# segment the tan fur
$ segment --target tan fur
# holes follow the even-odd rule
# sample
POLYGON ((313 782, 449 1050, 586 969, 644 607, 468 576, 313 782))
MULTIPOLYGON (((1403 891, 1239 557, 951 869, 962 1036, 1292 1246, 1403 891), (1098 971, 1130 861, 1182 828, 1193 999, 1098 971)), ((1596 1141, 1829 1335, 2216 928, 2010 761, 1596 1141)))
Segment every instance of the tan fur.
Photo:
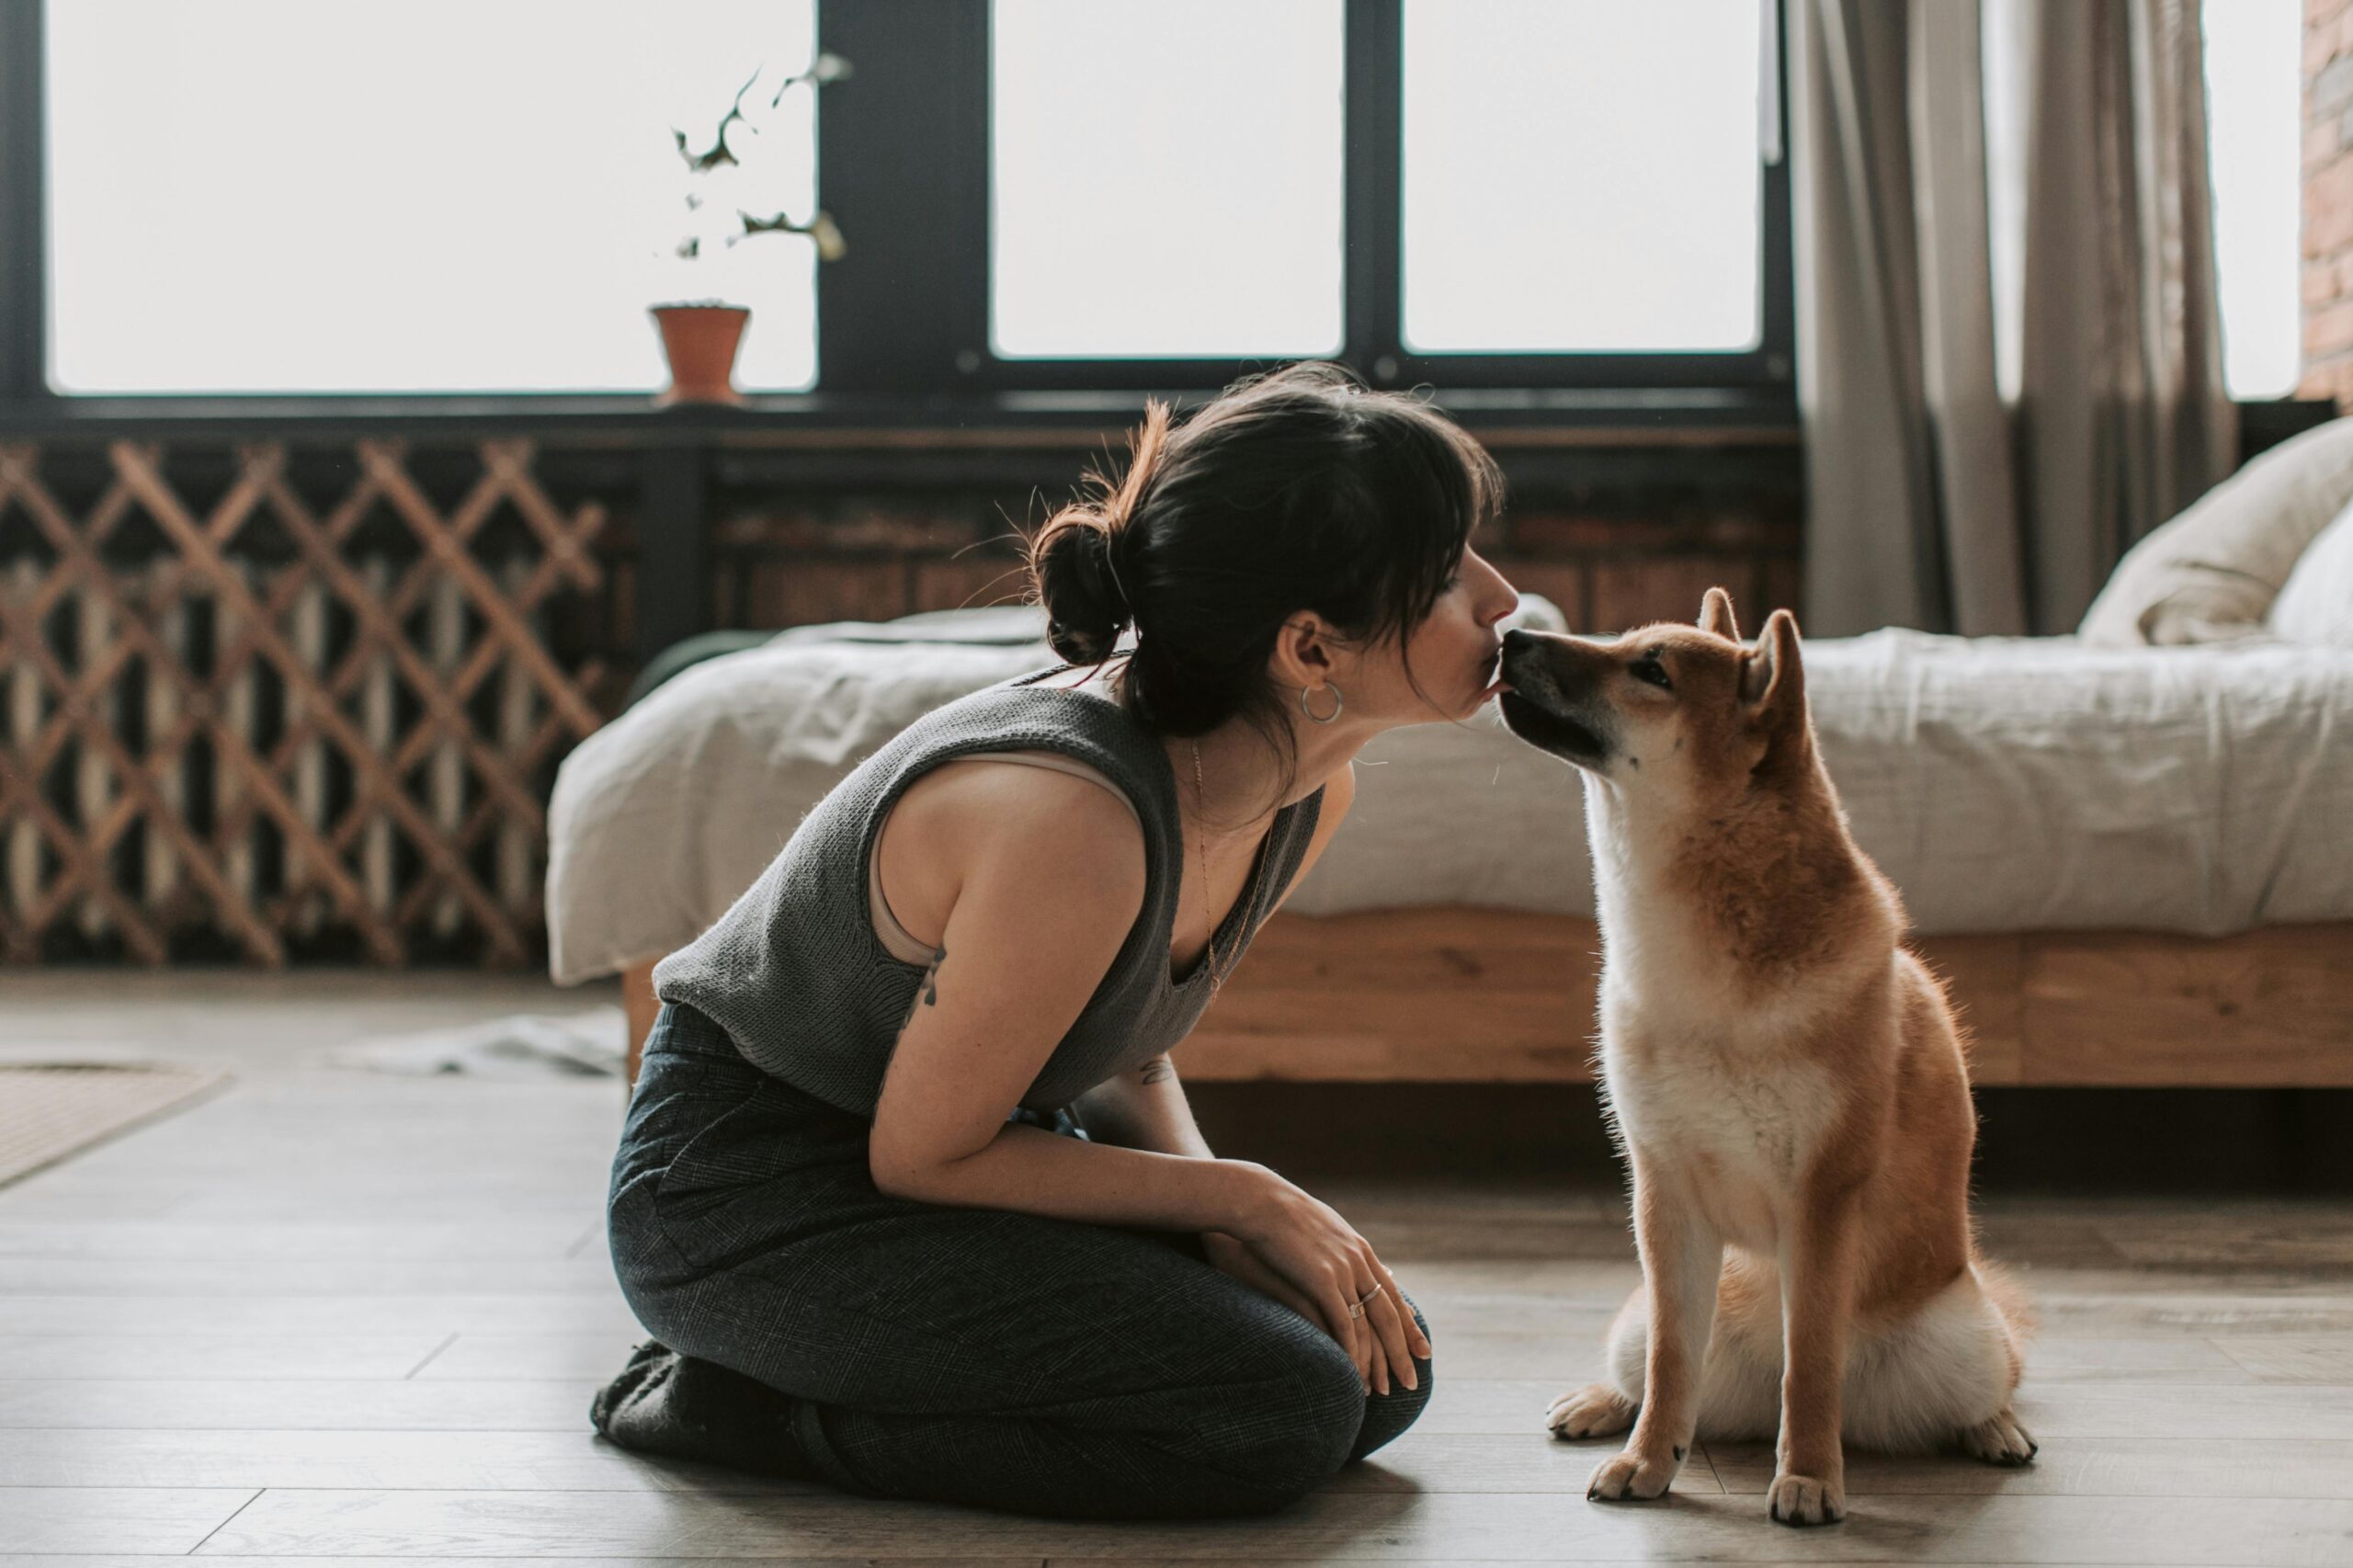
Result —
POLYGON ((1555 1402, 1551 1425, 1563 1437, 1632 1429, 1624 1451, 1596 1470, 1589 1496, 1654 1498, 1665 1490, 1696 1436, 1779 1439, 1770 1515, 1788 1523, 1828 1523, 1844 1514, 1842 1439, 1890 1449, 1957 1445, 1993 1462, 2025 1462, 2034 1448, 2009 1411, 2029 1325, 2020 1291, 1977 1256, 1966 1199, 1974 1123, 1962 1042, 1939 983, 1900 942, 1906 923, 1898 894, 1855 844, 1813 741, 1794 619, 1777 611, 1754 648, 1740 645, 1728 597, 1711 589, 1697 629, 1661 626, 1607 642, 1514 632, 1506 646, 1506 722, 1584 770, 1605 951, 1600 1006, 1602 1077, 1629 1164, 1644 1282, 1610 1331, 1608 1380, 1555 1402))

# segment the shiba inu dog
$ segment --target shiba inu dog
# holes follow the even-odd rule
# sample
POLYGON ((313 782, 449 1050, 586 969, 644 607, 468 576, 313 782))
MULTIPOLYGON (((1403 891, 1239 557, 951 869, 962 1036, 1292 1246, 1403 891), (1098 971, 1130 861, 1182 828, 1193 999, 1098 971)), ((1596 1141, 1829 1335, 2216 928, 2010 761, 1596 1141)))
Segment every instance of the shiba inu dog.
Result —
POLYGON ((1966 1193, 1975 1124, 1962 1048, 1940 984, 1900 942, 1907 922, 1896 892, 1855 844, 1815 746, 1794 619, 1776 610, 1754 647, 1741 644, 1728 596, 1711 588, 1696 628, 1663 624, 1604 641, 1512 631, 1504 642, 1502 715, 1512 732, 1582 770, 1601 926, 1600 1067, 1608 1105, 1631 1170, 1634 1226, 1644 1278, 1609 1332, 1606 1380, 1560 1397, 1548 1416, 1555 1436, 1581 1439, 1632 1429, 1625 1449, 1593 1472, 1591 1499, 1656 1499, 1673 1482, 1696 1437, 1778 1441, 1770 1517, 1804 1526, 1844 1517, 1843 1440, 1891 1451, 1957 1446, 1992 1464, 2025 1464, 2037 1449, 2010 1409, 2028 1325, 2021 1293, 1976 1253, 1966 1193))

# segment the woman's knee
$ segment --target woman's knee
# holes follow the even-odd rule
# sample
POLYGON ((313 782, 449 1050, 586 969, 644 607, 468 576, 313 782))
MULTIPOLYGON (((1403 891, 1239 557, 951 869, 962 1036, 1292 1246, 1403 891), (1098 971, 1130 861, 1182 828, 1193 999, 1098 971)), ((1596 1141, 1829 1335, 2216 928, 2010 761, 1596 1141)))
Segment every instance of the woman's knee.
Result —
MULTIPOLYGON (((1225 1435, 1233 1446, 1221 1457, 1226 1469, 1246 1474, 1279 1506, 1320 1485, 1353 1460, 1366 1456, 1407 1429, 1427 1407, 1433 1387, 1431 1358, 1414 1358, 1415 1387, 1408 1389, 1393 1369, 1387 1394, 1368 1394, 1350 1354, 1319 1328, 1304 1325, 1272 1352, 1273 1363, 1225 1435)), ((1404 1302, 1426 1338, 1429 1324, 1410 1298, 1404 1302)))
POLYGON ((1433 1358, 1414 1357, 1415 1385, 1409 1389, 1392 1370, 1390 1392, 1369 1398, 1363 1422, 1348 1457, 1352 1460, 1366 1458, 1407 1430, 1426 1409, 1434 1391, 1434 1341, 1425 1316, 1409 1299, 1404 1303, 1426 1339, 1432 1339, 1433 1358))
POLYGON ((1259 1335, 1248 1352, 1230 1365, 1218 1417, 1199 1424, 1190 1435, 1199 1460, 1229 1482, 1237 1512, 1262 1511, 1281 1506, 1325 1482, 1346 1463, 1363 1420, 1367 1398, 1351 1357, 1324 1332, 1286 1312, 1290 1321, 1259 1335))

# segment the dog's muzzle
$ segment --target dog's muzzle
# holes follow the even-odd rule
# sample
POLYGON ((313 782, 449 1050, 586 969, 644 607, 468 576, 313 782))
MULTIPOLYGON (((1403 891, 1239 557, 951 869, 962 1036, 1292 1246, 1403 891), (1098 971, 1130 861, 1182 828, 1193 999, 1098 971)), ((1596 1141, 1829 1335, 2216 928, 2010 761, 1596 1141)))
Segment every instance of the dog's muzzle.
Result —
POLYGON ((1592 699, 1593 676, 1581 650, 1570 639, 1514 630, 1505 635, 1500 671, 1510 686, 1499 698, 1499 708, 1507 728, 1526 742, 1579 766, 1597 768, 1608 760, 1612 749, 1608 729, 1592 699))

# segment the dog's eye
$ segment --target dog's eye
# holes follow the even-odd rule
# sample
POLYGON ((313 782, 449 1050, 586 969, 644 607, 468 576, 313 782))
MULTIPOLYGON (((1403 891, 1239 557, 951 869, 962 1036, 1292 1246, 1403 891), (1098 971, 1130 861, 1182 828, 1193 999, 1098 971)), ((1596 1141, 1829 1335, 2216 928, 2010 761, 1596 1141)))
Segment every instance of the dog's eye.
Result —
POLYGON ((1673 686, 1658 653, 1653 652, 1631 665, 1631 673, 1637 677, 1664 690, 1672 691, 1673 686))

